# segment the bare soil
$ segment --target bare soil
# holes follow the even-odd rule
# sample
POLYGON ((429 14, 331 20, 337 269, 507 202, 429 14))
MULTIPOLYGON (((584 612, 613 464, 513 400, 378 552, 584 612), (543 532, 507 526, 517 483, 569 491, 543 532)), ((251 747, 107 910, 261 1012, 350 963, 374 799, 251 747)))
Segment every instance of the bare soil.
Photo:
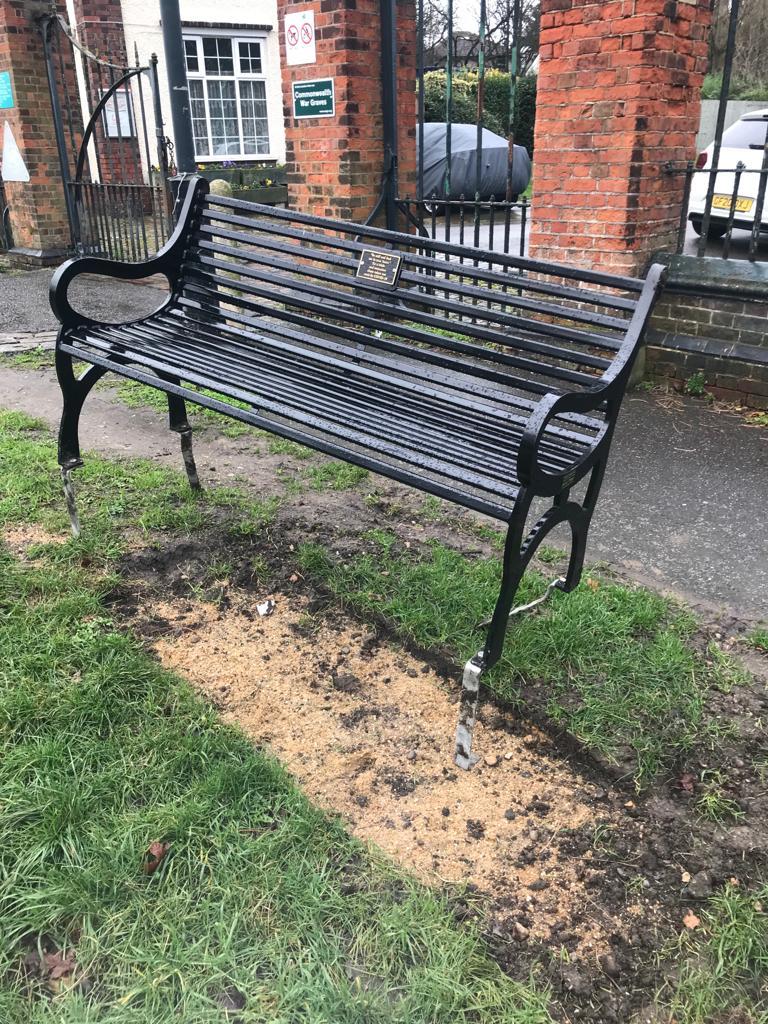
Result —
MULTIPOLYGON (((603 1024, 647 1020, 649 1000, 663 981, 657 952, 684 928, 683 918, 729 878, 747 883, 768 865, 768 791, 757 767, 767 751, 760 723, 768 708, 768 697, 760 683, 714 696, 711 712, 732 728, 718 755, 728 774, 728 796, 738 802, 740 818, 722 826, 694 812, 697 787, 687 785, 710 761, 711 751, 694 751, 665 779, 640 796, 620 777, 579 749, 573 738, 539 727, 484 697, 475 748, 485 759, 469 774, 452 764, 452 743, 458 709, 459 667, 438 654, 402 648, 381 624, 359 622, 303 580, 295 560, 294 542, 307 537, 304 523, 275 529, 258 541, 234 539, 221 530, 135 551, 124 560, 122 585, 112 594, 113 609, 148 643, 162 662, 188 678, 230 720, 281 759, 313 800, 341 816, 348 828, 445 893, 459 921, 472 917, 480 923, 491 952, 511 975, 525 980, 535 965, 552 981, 557 1019, 603 1024), (198 588, 209 567, 225 560, 231 567, 226 579, 208 581, 203 596, 198 588), (253 574, 257 559, 270 564, 270 591, 253 574), (259 615, 258 604, 275 601, 271 614, 259 615)), ((359 540, 328 530, 316 538, 346 555, 359 540)), ((543 694, 529 694, 544 707, 543 694)))

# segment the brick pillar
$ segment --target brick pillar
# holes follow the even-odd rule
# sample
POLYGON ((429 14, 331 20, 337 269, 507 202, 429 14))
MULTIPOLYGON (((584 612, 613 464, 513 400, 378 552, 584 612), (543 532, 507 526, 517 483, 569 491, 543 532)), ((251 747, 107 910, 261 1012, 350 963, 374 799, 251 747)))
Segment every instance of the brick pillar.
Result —
POLYGON ((654 250, 673 245, 680 218, 683 178, 662 173, 666 161, 685 161, 693 156, 700 111, 700 92, 706 65, 711 0, 542 0, 540 51, 535 142, 535 190, 530 249, 534 256, 633 273, 642 272, 654 250))
MULTIPOLYGON (((355 220, 365 220, 379 197, 384 159, 381 90, 381 44, 379 0, 278 0, 278 10, 286 136, 286 171, 291 206, 303 212, 355 220), (289 66, 286 60, 286 44, 283 19, 287 12, 314 9, 317 59, 316 64, 289 66), (292 82, 331 78, 335 81, 335 116, 301 119, 292 117, 292 82)), ((397 101, 400 193, 413 195, 415 176, 416 100, 416 37, 414 0, 398 0, 398 96, 397 101)))
MULTIPOLYGON (((15 107, 0 111, 0 128, 8 121, 30 176, 30 182, 4 182, 6 198, 9 205, 14 248, 9 255, 19 264, 42 264, 58 262, 70 246, 70 235, 54 133, 51 105, 46 75, 42 40, 35 17, 50 6, 23 0, 3 0, 0 4, 0 70, 10 70, 15 107)), ((59 9, 64 13, 63 2, 59 9)))

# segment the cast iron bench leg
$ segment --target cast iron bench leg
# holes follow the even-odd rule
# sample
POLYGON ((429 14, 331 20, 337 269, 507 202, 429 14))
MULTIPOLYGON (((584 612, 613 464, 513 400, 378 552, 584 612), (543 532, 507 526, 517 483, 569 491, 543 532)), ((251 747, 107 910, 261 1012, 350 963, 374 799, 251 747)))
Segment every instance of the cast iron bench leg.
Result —
POLYGON ((55 366, 63 397, 63 410, 60 424, 58 442, 58 457, 67 509, 70 520, 72 533, 77 538, 80 534, 80 526, 77 512, 74 486, 71 475, 72 470, 83 465, 79 442, 79 424, 80 414, 86 397, 95 384, 107 371, 103 367, 92 365, 78 378, 74 374, 73 361, 70 355, 56 350, 55 366))
POLYGON ((604 469, 603 463, 594 466, 583 505, 571 500, 567 490, 555 497, 553 506, 538 520, 523 541, 523 531, 532 499, 522 489, 519 494, 506 538, 501 589, 492 618, 479 626, 489 626, 485 648, 467 662, 464 668, 459 718, 456 734, 454 760, 458 767, 469 770, 479 758, 471 752, 473 733, 476 720, 481 674, 496 664, 501 656, 509 620, 540 605, 556 590, 571 591, 579 584, 582 571, 589 523, 599 491, 604 469), (525 571, 537 548, 553 528, 566 521, 571 528, 571 551, 567 574, 550 582, 543 595, 530 602, 513 608, 512 604, 525 571))
POLYGON ((168 392, 169 428, 180 435, 180 443, 182 456, 190 487, 193 491, 201 491, 202 487, 197 471, 192 444, 192 429, 188 421, 185 403, 181 397, 168 392))

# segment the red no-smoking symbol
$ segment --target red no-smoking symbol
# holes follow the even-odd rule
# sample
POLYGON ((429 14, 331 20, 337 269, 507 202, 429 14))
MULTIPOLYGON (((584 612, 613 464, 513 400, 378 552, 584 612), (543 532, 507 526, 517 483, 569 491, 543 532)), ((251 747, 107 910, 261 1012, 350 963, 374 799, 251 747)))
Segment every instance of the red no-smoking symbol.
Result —
POLYGON ((311 25, 307 24, 303 24, 301 28, 301 39, 304 44, 309 44, 312 40, 313 34, 311 25))
POLYGON ((298 44, 299 38, 299 34, 297 29, 295 25, 290 25, 287 31, 287 40, 289 45, 294 46, 298 44))

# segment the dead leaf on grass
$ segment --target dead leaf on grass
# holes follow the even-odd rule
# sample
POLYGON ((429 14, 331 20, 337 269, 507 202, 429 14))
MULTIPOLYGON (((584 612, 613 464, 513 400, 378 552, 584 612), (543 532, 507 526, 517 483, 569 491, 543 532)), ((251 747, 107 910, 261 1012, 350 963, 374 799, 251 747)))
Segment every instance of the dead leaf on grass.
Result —
POLYGON ((75 975, 76 963, 74 959, 59 951, 43 955, 42 972, 46 986, 53 995, 58 995, 61 991, 72 987, 75 983, 75 975))
POLYGON ((163 861, 170 849, 170 843, 157 841, 151 843, 142 860, 142 870, 144 874, 149 875, 153 874, 163 861))

